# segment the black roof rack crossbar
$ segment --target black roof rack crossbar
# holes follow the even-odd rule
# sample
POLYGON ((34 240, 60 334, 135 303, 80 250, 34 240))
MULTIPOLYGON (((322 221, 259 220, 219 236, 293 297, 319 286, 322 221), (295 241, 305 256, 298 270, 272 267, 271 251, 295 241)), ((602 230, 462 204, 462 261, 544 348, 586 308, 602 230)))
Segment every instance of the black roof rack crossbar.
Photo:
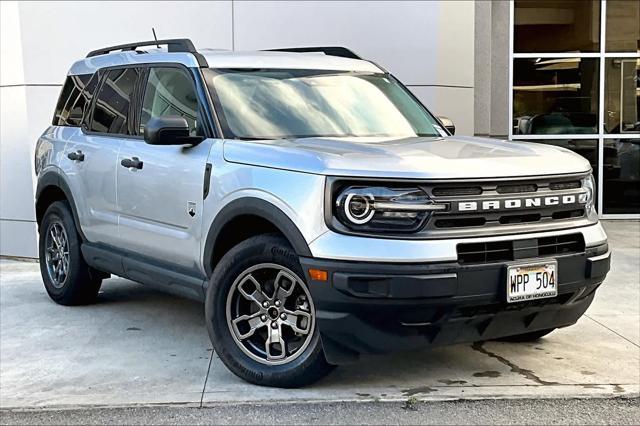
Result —
POLYGON ((126 51, 133 51, 141 47, 149 46, 166 45, 168 52, 179 52, 192 53, 195 57, 200 67, 208 67, 206 60, 200 53, 198 53, 190 39, 166 39, 164 40, 154 40, 132 43, 117 45, 103 48, 92 51, 88 53, 87 58, 110 53, 117 50, 126 51))
POLYGON ((355 59, 362 59, 361 57, 349 49, 345 47, 337 46, 322 46, 318 47, 302 47, 288 48, 266 49, 266 51, 294 52, 302 53, 313 52, 320 52, 325 54, 325 55, 341 57, 355 59))

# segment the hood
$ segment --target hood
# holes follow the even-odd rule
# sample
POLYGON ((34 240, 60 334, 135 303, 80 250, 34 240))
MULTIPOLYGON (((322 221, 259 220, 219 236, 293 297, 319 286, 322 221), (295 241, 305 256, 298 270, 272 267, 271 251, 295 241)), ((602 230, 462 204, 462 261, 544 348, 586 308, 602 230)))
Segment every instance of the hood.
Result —
POLYGON ((366 138, 308 138, 293 140, 242 141, 224 141, 224 156, 227 161, 238 163, 334 176, 430 179, 481 178, 551 175, 586 172, 591 169, 589 162, 582 157, 564 148, 537 143, 515 142, 484 138, 456 136, 457 137, 431 138, 419 137, 398 139, 366 138))

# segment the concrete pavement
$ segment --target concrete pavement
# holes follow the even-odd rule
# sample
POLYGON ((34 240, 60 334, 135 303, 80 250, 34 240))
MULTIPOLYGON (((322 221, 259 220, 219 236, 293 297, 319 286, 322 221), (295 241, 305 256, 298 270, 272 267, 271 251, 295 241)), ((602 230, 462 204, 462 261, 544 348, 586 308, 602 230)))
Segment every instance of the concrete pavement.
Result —
POLYGON ((321 425, 445 425, 530 424, 539 425, 562 424, 589 425, 640 425, 640 399, 621 397, 617 398, 581 399, 533 399, 513 400, 495 399, 417 402, 373 402, 301 403, 218 404, 202 408, 169 406, 97 408, 0 411, 0 424, 45 425, 55 424, 74 425, 147 425, 151 424, 180 425, 300 425, 304 424, 321 425))
POLYGON ((637 395, 640 389, 640 222, 618 221, 605 223, 614 252, 612 270, 586 315, 575 326, 557 331, 536 343, 518 344, 491 342, 480 345, 461 345, 414 353, 366 358, 354 365, 336 369, 330 376, 313 386, 298 390, 268 389, 247 384, 229 373, 212 351, 204 324, 202 305, 160 293, 120 278, 104 281, 98 304, 82 307, 65 307, 54 304, 46 295, 35 263, 0 260, 0 408, 37 407, 100 406, 171 403, 196 406, 226 402, 305 401, 434 400, 468 398, 548 398, 637 395))

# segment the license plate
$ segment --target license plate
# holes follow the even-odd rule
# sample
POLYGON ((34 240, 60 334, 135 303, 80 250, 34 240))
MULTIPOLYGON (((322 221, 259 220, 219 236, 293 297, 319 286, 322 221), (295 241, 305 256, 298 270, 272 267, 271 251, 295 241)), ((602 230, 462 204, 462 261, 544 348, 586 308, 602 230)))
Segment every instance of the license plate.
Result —
POLYGON ((540 263, 532 264, 509 265, 507 272, 507 302, 512 303, 552 297, 557 296, 557 261, 551 260, 540 263))

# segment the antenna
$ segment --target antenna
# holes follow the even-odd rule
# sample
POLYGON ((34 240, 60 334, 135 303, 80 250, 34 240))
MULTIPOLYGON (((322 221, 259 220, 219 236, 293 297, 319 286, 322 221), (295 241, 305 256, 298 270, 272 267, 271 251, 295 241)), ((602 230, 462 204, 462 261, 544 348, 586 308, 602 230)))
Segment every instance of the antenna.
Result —
POLYGON ((158 43, 158 39, 156 35, 156 33, 154 27, 152 27, 152 31, 154 38, 154 39, 156 42, 157 47, 160 48, 160 45, 158 43))

